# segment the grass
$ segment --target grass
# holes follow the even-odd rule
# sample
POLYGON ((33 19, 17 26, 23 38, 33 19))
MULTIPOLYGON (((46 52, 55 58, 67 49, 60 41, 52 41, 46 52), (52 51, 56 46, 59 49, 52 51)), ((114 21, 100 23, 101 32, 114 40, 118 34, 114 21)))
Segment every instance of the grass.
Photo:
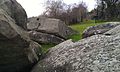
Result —
POLYGON ((79 32, 79 34, 72 35, 68 37, 68 39, 72 39, 73 41, 77 41, 81 39, 82 39, 82 34, 84 30, 88 27, 93 26, 104 23, 99 21, 97 22, 96 24, 94 20, 89 20, 91 21, 87 21, 82 23, 75 24, 70 26, 72 29, 79 32))
POLYGON ((43 48, 42 51, 44 53, 46 53, 49 49, 50 48, 55 46, 55 44, 41 44, 42 48, 43 48))

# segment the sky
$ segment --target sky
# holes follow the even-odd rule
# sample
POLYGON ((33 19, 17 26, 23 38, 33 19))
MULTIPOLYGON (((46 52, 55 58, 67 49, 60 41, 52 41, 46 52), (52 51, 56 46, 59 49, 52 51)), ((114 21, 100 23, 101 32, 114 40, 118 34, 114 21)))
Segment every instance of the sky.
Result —
MULTIPOLYGON (((37 16, 43 13, 44 10, 45 12, 45 7, 44 6, 45 0, 17 0, 22 6, 25 10, 27 13, 28 17, 37 16)), ((96 3, 95 0, 65 0, 63 1, 67 4, 77 3, 81 1, 85 2, 88 7, 88 11, 92 11, 90 10, 94 9, 96 3)))

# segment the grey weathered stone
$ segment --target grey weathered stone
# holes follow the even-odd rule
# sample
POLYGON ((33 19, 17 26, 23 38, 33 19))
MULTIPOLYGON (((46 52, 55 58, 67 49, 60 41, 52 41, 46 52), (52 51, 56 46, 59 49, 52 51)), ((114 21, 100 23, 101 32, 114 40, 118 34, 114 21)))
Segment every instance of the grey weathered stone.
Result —
POLYGON ((58 44, 64 41, 65 40, 61 38, 54 35, 43 33, 34 31, 30 31, 29 34, 30 34, 30 38, 35 41, 39 43, 43 43, 48 44, 46 43, 58 44))
POLYGON ((120 25, 119 25, 114 28, 104 33, 106 35, 114 35, 120 33, 120 25))
POLYGON ((84 38, 89 37, 93 35, 100 34, 102 34, 106 32, 119 25, 120 23, 120 22, 108 22, 106 23, 94 26, 89 27, 83 32, 82 37, 84 38))
POLYGON ((96 35, 86 38, 74 43, 67 41, 67 45, 66 42, 61 44, 54 47, 48 52, 47 56, 36 65, 31 72, 120 72, 120 40, 120 33, 115 35, 110 36, 102 35, 96 35))
POLYGON ((15 0, 0 0, 0 8, 1 8, 8 13, 9 16, 15 20, 16 24, 25 29, 27 29, 27 16, 25 11, 19 3, 15 0))
POLYGON ((61 38, 65 38, 65 39, 70 35, 77 33, 70 28, 66 26, 68 25, 64 25, 66 24, 62 21, 58 19, 49 18, 41 17, 32 17, 34 18, 30 18, 27 25, 28 30, 34 30, 40 32, 42 32, 55 35, 61 37, 61 38))
MULTIPOLYGON (((32 66, 39 58, 40 53, 41 53, 39 49, 40 49, 40 45, 37 43, 33 41, 29 38, 29 34, 23 29, 16 24, 17 23, 14 19, 14 18, 11 17, 8 12, 0 7, 0 72, 25 72, 29 71, 32 66)), ((0 1, 0 5, 5 2, 8 0, 1 0, 0 1), (4 2, 1 2, 2 1, 4 2)), ((16 16, 23 15, 18 12, 19 14, 20 15, 14 14, 16 15, 18 15, 16 16)), ((24 17, 23 19, 25 19, 24 17)), ((9 0, 10 1, 12 0, 9 0)))

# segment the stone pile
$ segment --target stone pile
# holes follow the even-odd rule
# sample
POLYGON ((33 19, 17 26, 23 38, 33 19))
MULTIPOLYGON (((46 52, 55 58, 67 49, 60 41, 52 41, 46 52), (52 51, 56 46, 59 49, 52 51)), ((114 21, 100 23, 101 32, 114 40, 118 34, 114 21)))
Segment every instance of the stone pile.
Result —
POLYGON ((68 37, 69 36, 77 33, 78 32, 74 31, 69 27, 62 21, 58 19, 49 18, 43 17, 31 17, 33 18, 29 18, 28 22, 27 27, 30 32, 30 36, 31 34, 30 38, 35 41, 42 43, 51 43, 58 44, 66 40, 68 37))
POLYGON ((38 63, 33 69, 31 72, 120 72, 120 32, 119 34, 120 30, 119 28, 120 26, 119 24, 118 26, 114 28, 107 32, 105 33, 110 33, 111 35, 107 36, 109 35, 100 34, 102 35, 94 35, 90 37, 86 38, 74 43, 70 40, 64 42, 50 49, 50 51, 49 51, 44 59, 38 62, 38 63), (117 30, 118 33, 113 32, 117 30), (113 35, 112 35, 113 33, 115 34, 113 35))

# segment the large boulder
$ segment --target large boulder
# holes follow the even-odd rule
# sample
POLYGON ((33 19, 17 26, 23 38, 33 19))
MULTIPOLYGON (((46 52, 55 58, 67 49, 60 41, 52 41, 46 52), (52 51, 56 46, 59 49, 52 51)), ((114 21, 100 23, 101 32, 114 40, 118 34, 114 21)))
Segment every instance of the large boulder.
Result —
POLYGON ((33 17, 29 19, 27 26, 28 30, 34 30, 40 32, 51 34, 55 35, 64 39, 65 39, 70 35, 77 33, 74 31, 66 25, 65 24, 64 22, 58 19, 49 18, 43 17, 33 17))
POLYGON ((19 3, 15 0, 0 0, 0 8, 1 8, 8 13, 9 16, 15 20, 16 24, 25 29, 27 29, 27 16, 25 11, 19 3))
POLYGON ((70 41, 67 41, 52 48, 48 53, 44 59, 38 62, 38 63, 33 69, 31 72, 120 72, 120 40, 120 33, 115 35, 110 36, 102 35, 96 35, 86 38, 74 43, 70 41))
MULTIPOLYGON (((19 20, 18 21, 20 20, 16 18, 16 19, 12 18, 12 15, 16 16, 15 15, 19 17, 20 16, 25 14, 22 14, 21 10, 16 10, 18 11, 14 14, 13 15, 11 11, 8 11, 0 6, 0 72, 27 72, 29 71, 33 64, 39 60, 39 55, 41 54, 40 45, 37 43, 33 41, 29 38, 29 34, 21 27, 16 24, 17 22, 15 21, 19 20), (19 14, 16 14, 17 13, 19 14)), ((0 5, 4 4, 4 3, 9 5, 9 2, 12 2, 13 3, 12 5, 14 6, 14 1, 17 2, 14 0, 0 0, 0 5)), ((23 20, 24 19, 26 19, 26 15, 25 18, 23 16, 23 20)), ((23 23, 25 23, 24 21, 23 23)))
POLYGON ((103 34, 108 31, 117 26, 120 24, 120 22, 108 22, 106 23, 94 26, 89 27, 83 32, 82 37, 82 38, 86 38, 97 34, 103 34))
POLYGON ((120 25, 119 25, 114 28, 104 33, 106 35, 114 35, 120 33, 120 25))
POLYGON ((54 44, 58 44, 64 41, 65 41, 65 40, 61 38, 54 35, 43 33, 35 31, 30 31, 29 34, 30 38, 35 41, 39 43, 47 44, 52 43, 54 44))

